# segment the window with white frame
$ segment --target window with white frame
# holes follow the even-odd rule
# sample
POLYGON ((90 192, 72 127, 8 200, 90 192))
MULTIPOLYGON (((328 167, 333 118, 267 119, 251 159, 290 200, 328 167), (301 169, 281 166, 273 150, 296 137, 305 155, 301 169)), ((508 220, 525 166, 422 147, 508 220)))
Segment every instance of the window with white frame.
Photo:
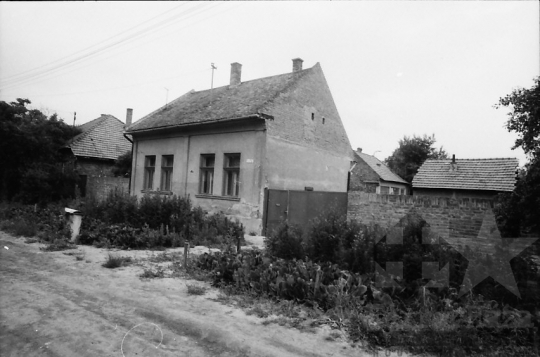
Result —
POLYGON ((162 156, 161 179, 161 190, 166 191, 171 191, 171 187, 173 170, 174 156, 172 155, 164 155, 162 156))
POLYGON ((233 154, 225 154, 224 159, 224 174, 223 195, 228 196, 232 196, 237 197, 239 194, 239 189, 240 159, 241 155, 238 153, 233 154))
POLYGON ((213 194, 213 185, 214 173, 215 155, 213 154, 202 154, 200 161, 200 170, 199 189, 199 193, 204 194, 213 194))

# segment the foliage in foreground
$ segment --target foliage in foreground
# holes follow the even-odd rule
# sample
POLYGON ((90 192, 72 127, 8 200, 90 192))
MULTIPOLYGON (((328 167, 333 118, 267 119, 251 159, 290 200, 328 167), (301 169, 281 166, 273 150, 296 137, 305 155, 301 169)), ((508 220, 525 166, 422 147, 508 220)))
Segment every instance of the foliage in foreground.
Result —
MULTIPOLYGON (((334 263, 316 264, 310 261, 278 259, 266 256, 257 251, 248 251, 237 255, 220 253, 200 255, 197 267, 210 272, 214 285, 232 287, 237 291, 281 301, 293 301, 322 311, 346 330, 353 341, 365 340, 373 347, 398 347, 411 352, 421 353, 426 352, 449 356, 456 351, 465 355, 492 353, 508 356, 535 356, 535 328, 538 324, 540 316, 491 301, 484 300, 482 296, 469 294, 459 299, 454 289, 439 289, 418 288, 413 299, 403 300, 399 290, 388 288, 380 288, 380 280, 386 278, 375 274, 362 275, 339 269, 334 263)), ((264 311, 256 313, 264 317, 264 311)))
POLYGON ((81 244, 91 244, 101 247, 108 247, 112 246, 123 248, 142 249, 160 247, 181 247, 187 242, 194 246, 198 245, 219 246, 223 244, 229 244, 244 243, 244 227, 237 221, 233 221, 220 213, 209 215, 198 207, 193 207, 190 199, 178 196, 166 197, 146 195, 139 201, 133 196, 129 196, 112 191, 103 202, 89 201, 80 206, 84 216, 80 238, 81 244))

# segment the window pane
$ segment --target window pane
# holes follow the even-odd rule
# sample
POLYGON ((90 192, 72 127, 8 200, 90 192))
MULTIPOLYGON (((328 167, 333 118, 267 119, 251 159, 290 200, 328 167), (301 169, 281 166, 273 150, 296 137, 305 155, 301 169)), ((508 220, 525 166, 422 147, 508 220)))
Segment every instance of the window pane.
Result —
POLYGON ((240 167, 240 154, 227 154, 226 157, 226 167, 231 168, 236 168, 240 167))

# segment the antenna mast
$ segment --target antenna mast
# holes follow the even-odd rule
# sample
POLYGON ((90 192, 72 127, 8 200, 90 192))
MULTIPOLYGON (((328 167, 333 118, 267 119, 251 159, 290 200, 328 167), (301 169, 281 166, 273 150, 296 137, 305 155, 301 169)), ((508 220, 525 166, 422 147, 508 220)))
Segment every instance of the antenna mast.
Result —
POLYGON ((217 67, 213 64, 215 63, 211 63, 212 76, 211 83, 211 91, 213 88, 213 84, 214 70, 217 70, 217 67))
POLYGON ((168 102, 168 97, 169 89, 164 87, 165 90, 167 91, 166 96, 166 102, 165 106, 167 106, 168 102))

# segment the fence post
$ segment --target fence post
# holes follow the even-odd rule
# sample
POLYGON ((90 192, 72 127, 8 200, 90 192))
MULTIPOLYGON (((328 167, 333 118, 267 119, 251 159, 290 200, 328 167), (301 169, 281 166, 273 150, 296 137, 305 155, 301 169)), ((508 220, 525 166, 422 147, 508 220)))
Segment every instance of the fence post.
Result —
POLYGON ((184 251, 184 266, 187 272, 188 268, 187 262, 189 247, 189 242, 185 242, 184 251))
POLYGON ((317 269, 315 285, 314 290, 314 296, 316 296, 319 288, 321 272, 320 267, 318 271, 317 269))

